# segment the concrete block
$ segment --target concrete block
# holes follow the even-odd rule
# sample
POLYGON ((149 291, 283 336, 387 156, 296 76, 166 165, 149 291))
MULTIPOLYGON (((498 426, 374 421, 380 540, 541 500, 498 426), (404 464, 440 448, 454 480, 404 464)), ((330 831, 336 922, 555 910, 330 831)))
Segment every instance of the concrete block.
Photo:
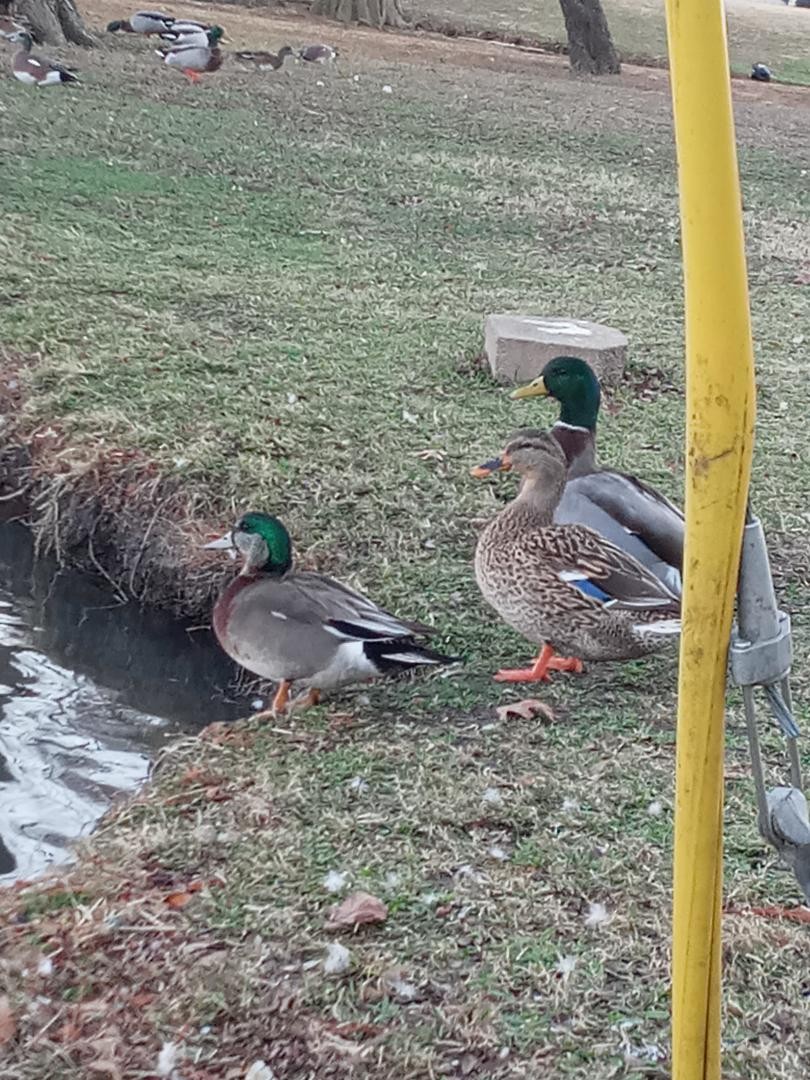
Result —
POLYGON ((628 341, 624 334, 608 326, 584 320, 504 313, 489 315, 485 321, 485 351, 493 376, 501 382, 523 384, 537 377, 547 362, 559 355, 578 356, 590 363, 602 384, 616 383, 622 375, 626 360, 628 341))

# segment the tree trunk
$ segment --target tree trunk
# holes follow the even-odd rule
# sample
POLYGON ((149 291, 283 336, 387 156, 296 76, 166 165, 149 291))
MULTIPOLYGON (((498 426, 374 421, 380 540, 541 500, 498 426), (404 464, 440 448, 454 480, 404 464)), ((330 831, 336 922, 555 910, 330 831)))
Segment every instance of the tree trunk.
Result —
POLYGON ((567 30, 570 65, 575 72, 596 75, 620 73, 620 62, 612 40, 608 24, 600 0, 560 0, 567 30))
POLYGON ((410 24, 403 11, 400 0, 313 0, 310 9, 312 15, 335 19, 345 23, 353 22, 380 28, 387 26, 398 28, 407 28, 410 24))
POLYGON ((61 44, 65 41, 82 46, 93 46, 95 41, 85 28, 83 21, 75 5, 75 0, 17 0, 16 11, 31 27, 34 34, 39 41, 49 44, 61 44))

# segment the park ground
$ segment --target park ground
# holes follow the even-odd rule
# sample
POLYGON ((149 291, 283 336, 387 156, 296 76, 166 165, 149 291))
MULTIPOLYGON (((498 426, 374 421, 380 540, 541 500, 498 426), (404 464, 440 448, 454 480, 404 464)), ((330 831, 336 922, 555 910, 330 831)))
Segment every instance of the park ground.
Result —
MULTIPOLYGON (((333 1077, 662 1078, 669 1075, 669 955, 675 690, 675 658, 594 669, 541 689, 549 713, 529 719, 496 711, 520 696, 490 681, 494 668, 524 659, 527 647, 484 610, 470 572, 476 529, 510 495, 511 481, 473 482, 467 472, 518 425, 548 423, 554 409, 511 401, 479 364, 485 313, 515 308, 608 321, 629 334, 632 360, 622 384, 609 393, 600 432, 601 455, 680 497, 682 482, 682 293, 676 181, 666 71, 630 68, 619 79, 572 81, 563 61, 484 42, 351 31, 240 7, 180 6, 179 11, 221 19, 235 48, 329 39, 342 48, 338 67, 260 76, 231 63, 197 89, 161 66, 143 41, 115 40, 75 57, 86 85, 40 93, 0 80, 3 267, 0 316, 5 490, 23 489, 42 539, 70 560, 83 556, 140 598, 205 616, 221 570, 197 545, 245 508, 268 508, 287 519, 304 562, 353 582, 389 607, 438 626, 440 643, 467 661, 450 675, 350 691, 287 723, 210 728, 164 754, 148 789, 110 814, 69 872, 1 895, 0 1079, 241 1078, 261 1059, 250 1080, 333 1077), (326 927, 330 906, 357 889, 384 900, 388 919, 353 933, 326 927), (327 973, 324 950, 337 941, 350 951, 344 969, 327 973)), ((759 421, 753 497, 770 535, 780 598, 794 618, 799 719, 807 727, 810 578, 807 427, 810 264, 808 91, 738 82, 735 95, 758 367, 759 421)), ((778 913, 797 904, 797 887, 758 838, 739 705, 732 697, 727 755, 724 1042, 726 1080, 794 1080, 810 1067, 807 927, 778 913)), ((94 0, 84 6, 94 26, 122 12, 94 0)), ((200 726, 218 719, 202 704, 200 726)))

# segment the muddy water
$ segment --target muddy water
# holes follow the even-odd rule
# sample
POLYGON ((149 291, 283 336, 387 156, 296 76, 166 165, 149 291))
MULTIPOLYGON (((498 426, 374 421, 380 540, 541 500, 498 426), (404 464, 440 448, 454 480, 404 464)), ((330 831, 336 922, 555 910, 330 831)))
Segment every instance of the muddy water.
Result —
POLYGON ((0 883, 30 877, 53 863, 68 859, 70 841, 89 832, 116 794, 134 789, 146 777, 150 757, 177 732, 198 730, 213 720, 231 720, 248 712, 248 703, 233 692, 234 668, 217 647, 208 631, 195 631, 164 614, 141 610, 134 604, 119 604, 104 585, 80 573, 60 571, 52 561, 35 559, 28 531, 19 524, 0 523, 0 883))

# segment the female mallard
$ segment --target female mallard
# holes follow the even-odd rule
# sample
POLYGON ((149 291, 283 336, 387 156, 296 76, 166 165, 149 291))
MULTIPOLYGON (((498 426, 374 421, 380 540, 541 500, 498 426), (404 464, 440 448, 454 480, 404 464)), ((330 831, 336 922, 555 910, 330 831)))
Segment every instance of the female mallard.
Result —
POLYGON ((254 511, 245 515, 229 534, 204 546, 209 549, 225 549, 243 555, 242 570, 218 599, 213 612, 213 627, 220 645, 231 658, 258 676, 280 683, 271 707, 274 714, 286 707, 293 682, 309 688, 302 704, 316 704, 321 690, 419 667, 450 663, 453 659, 416 643, 414 638, 434 632, 428 627, 398 619, 358 593, 332 579, 316 573, 293 570, 291 540, 285 526, 275 517, 254 511))
POLYGON ((139 11, 131 15, 128 19, 111 21, 106 27, 107 31, 112 33, 119 32, 134 33, 144 35, 156 35, 170 29, 175 21, 174 17, 163 13, 152 11, 139 11))
POLYGON ((555 514, 555 522, 582 524, 594 529, 635 558, 662 580, 670 590, 680 595, 684 537, 684 520, 681 511, 662 495, 636 477, 596 463, 595 434, 600 402, 600 385, 591 367, 580 358, 561 356, 550 361, 534 381, 514 391, 511 397, 521 399, 537 396, 553 396, 560 404, 560 417, 551 432, 561 446, 568 462, 568 482, 555 514))
POLYGON ((566 458, 557 440, 546 432, 523 428, 514 434, 500 457, 472 470, 475 477, 513 468, 523 480, 517 497, 486 526, 478 541, 475 558, 475 575, 484 598, 511 627, 542 648, 532 668, 499 671, 495 677, 498 681, 521 682, 547 680, 549 670, 582 671, 582 660, 622 660, 640 657, 661 647, 680 631, 678 597, 637 560, 593 530, 580 524, 554 524, 553 517, 566 485, 566 458))
POLYGON ((178 44, 166 49, 155 50, 163 59, 166 64, 180 69, 192 83, 200 82, 202 72, 216 72, 222 66, 223 56, 218 44, 223 35, 223 29, 218 26, 212 26, 205 34, 206 44, 196 43, 178 44))
POLYGON ((31 34, 26 31, 19 31, 7 37, 10 42, 20 44, 21 48, 13 57, 12 66, 12 73, 17 80, 27 85, 46 86, 64 83, 80 83, 77 75, 70 69, 56 62, 31 52, 33 43, 31 34))
POLYGON ((294 50, 288 45, 284 45, 277 54, 266 51, 240 51, 235 53, 236 59, 246 63, 252 63, 258 70, 277 70, 282 68, 286 57, 294 55, 294 50))

